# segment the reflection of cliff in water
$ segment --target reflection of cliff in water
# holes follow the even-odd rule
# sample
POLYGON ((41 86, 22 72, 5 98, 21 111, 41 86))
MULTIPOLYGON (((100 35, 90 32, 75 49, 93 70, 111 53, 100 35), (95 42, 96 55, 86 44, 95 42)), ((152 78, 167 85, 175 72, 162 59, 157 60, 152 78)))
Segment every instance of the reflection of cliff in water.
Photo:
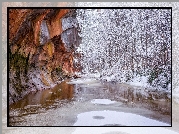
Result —
POLYGON ((18 108, 24 108, 25 106, 32 105, 32 106, 35 105, 40 105, 46 107, 53 105, 54 103, 60 100, 71 100, 73 97, 73 85, 65 84, 67 83, 63 81, 63 82, 57 85, 53 88, 48 90, 39 91, 35 92, 33 92, 24 97, 25 98, 21 100, 14 104, 9 107, 13 109, 18 108))
MULTIPOLYGON (((116 107, 112 105, 108 107, 109 109, 114 110, 114 109, 118 110, 122 108, 130 108, 134 110, 138 109, 146 109, 150 110, 153 114, 148 116, 156 119, 161 120, 161 116, 165 117, 164 121, 171 123, 170 118, 171 120, 171 104, 170 93, 162 92, 155 92, 149 91, 140 87, 133 87, 129 85, 125 84, 121 84, 108 82, 103 83, 103 82, 96 80, 89 83, 84 84, 67 84, 68 79, 67 81, 64 81, 53 88, 52 89, 35 92, 28 95, 25 98, 10 106, 10 125, 15 125, 19 124, 19 120, 20 120, 27 115, 34 114, 43 113, 47 111, 45 110, 52 109, 62 109, 68 104, 73 107, 77 102, 87 103, 94 99, 108 99, 113 101, 122 104, 116 107)), ((140 112, 138 114, 146 116, 146 113, 140 112)), ((83 109, 84 106, 80 106, 79 109, 83 109)), ((101 108, 104 106, 100 105, 97 107, 101 108)), ((90 109, 93 110, 93 108, 90 109)), ((130 112, 132 111, 127 111, 130 112)), ((27 123, 28 125, 28 120, 27 123)))

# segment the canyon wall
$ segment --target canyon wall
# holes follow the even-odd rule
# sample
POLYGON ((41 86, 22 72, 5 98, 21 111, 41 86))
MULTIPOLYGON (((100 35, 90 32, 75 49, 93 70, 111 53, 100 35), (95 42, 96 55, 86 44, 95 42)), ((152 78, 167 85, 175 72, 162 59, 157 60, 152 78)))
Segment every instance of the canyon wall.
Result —
POLYGON ((73 63, 74 57, 76 55, 75 51, 80 43, 80 39, 78 36, 78 27, 77 22, 75 18, 75 9, 9 9, 9 44, 9 51, 8 55, 9 59, 9 100, 10 104, 20 99, 25 95, 32 91, 34 91, 51 88, 59 82, 66 78, 74 76, 74 72, 78 70, 73 63))

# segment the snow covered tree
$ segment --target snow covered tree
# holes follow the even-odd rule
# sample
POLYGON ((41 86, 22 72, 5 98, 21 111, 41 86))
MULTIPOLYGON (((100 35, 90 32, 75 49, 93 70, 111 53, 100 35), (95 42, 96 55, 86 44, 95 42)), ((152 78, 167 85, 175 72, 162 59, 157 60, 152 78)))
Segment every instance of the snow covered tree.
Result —
POLYGON ((81 59, 81 63, 83 67, 82 73, 93 73, 97 70, 101 75, 103 79, 107 77, 119 81, 124 82, 131 81, 137 76, 143 76, 147 77, 149 84, 156 88, 166 89, 171 82, 171 9, 77 9, 77 19, 79 24, 80 30, 80 35, 82 38, 82 42, 79 49, 83 56, 81 59))

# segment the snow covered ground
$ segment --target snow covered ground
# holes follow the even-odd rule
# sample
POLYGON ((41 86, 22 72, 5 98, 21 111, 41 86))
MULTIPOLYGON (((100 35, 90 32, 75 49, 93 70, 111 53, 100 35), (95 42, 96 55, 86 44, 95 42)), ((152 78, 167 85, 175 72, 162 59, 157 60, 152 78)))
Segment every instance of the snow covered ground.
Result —
POLYGON ((79 79, 74 79, 69 82, 66 83, 70 84, 87 84, 92 83, 97 81, 93 78, 77 78, 79 79))
POLYGON ((106 110, 104 111, 93 111, 81 113, 77 116, 77 122, 73 125, 76 126, 103 126, 107 125, 130 126, 170 126, 170 124, 168 124, 158 121, 141 116, 136 114, 120 112, 106 110))
POLYGON ((91 101, 93 104, 105 104, 103 105, 112 104, 116 102, 117 101, 112 101, 108 99, 95 99, 91 101))

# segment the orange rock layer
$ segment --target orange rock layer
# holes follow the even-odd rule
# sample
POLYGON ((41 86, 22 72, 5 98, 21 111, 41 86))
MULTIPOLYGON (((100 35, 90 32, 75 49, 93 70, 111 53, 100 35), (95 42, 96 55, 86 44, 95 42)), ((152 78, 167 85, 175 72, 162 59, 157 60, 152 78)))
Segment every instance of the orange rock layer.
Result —
MULTIPOLYGON (((12 83, 9 84, 12 89, 8 89, 10 90, 11 101, 16 97, 21 95, 23 91, 20 91, 22 86, 22 89, 28 91, 31 89, 39 90, 41 89, 37 89, 38 83, 33 82, 32 76, 35 78, 31 73, 33 73, 36 77, 39 76, 41 82, 45 87, 41 86, 42 89, 49 87, 51 84, 55 83, 55 76, 52 75, 53 71, 58 69, 62 71, 61 75, 72 76, 75 70, 73 63, 74 51, 70 51, 65 48, 65 44, 62 40, 61 35, 63 33, 62 24, 62 18, 72 11, 69 9, 9 9, 9 48, 11 54, 16 54, 26 58, 26 61, 28 60, 28 69, 30 67, 32 72, 29 72, 25 74, 20 74, 20 77, 23 76, 23 78, 19 78, 14 76, 14 74, 22 73, 22 68, 16 65, 11 68, 11 64, 9 69, 12 83), (43 31, 42 26, 42 21, 47 28, 48 32, 47 37, 41 37, 41 31, 43 31), (22 84, 21 79, 26 79, 27 83, 22 84), (15 84, 19 84, 19 86, 14 86, 15 84), (18 90, 14 88, 16 87, 20 88, 18 90), (39 40, 43 39, 43 43, 39 40), (32 65, 34 69, 34 72, 32 70, 32 65), (13 70, 16 66, 17 70, 13 70), (30 85, 27 81, 31 81, 30 85), (28 89, 24 89, 24 87, 28 87, 28 89), (24 76, 27 74, 28 76, 24 76)), ((27 67, 26 65, 23 67, 27 67)))
POLYGON ((66 52, 64 45, 64 44, 61 40, 61 36, 59 35, 63 32, 61 20, 65 14, 66 15, 70 10, 68 9, 58 9, 54 10, 50 9, 10 9, 9 12, 9 42, 12 43, 11 50, 12 53, 14 53, 18 50, 20 54, 21 54, 26 57, 30 54, 30 61, 28 62, 39 62, 39 66, 44 66, 43 62, 47 62, 46 66, 52 68, 52 69, 58 66, 62 66, 63 72, 64 70, 67 74, 69 73, 73 73, 73 67, 72 63, 73 59, 72 53, 66 52), (43 20, 46 20, 50 38, 51 39, 47 40, 45 44, 40 51, 38 50, 41 44, 39 43, 40 37, 41 24, 43 20), (38 57, 38 61, 37 60, 33 61, 33 57, 36 55, 40 55, 38 57), (54 40, 55 44, 51 41, 54 40), (56 39, 55 36, 59 36, 56 39))

